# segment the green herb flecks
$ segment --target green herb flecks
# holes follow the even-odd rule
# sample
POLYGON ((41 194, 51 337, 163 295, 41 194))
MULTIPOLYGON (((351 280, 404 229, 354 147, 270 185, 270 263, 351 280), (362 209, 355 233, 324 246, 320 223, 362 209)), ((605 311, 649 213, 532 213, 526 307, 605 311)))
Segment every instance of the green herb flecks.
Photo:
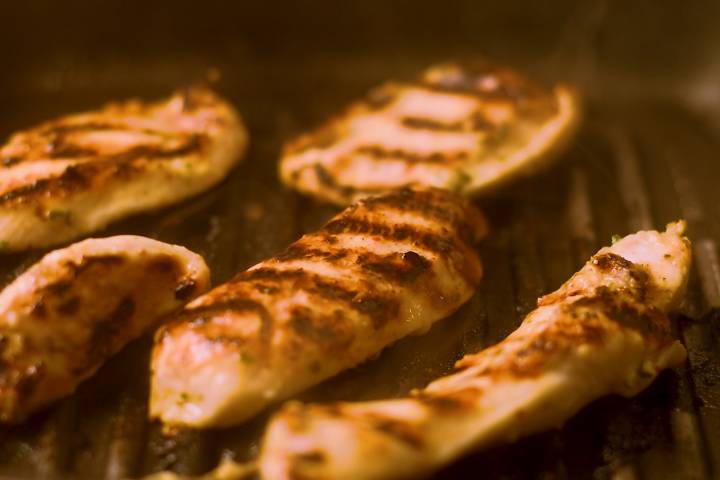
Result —
POLYGON ((244 364, 249 365, 253 364, 255 360, 254 357, 246 352, 241 352, 240 357, 241 362, 244 364))
POLYGON ((182 406, 187 403, 190 402, 191 398, 190 394, 186 392, 181 392, 178 399, 175 403, 179 406, 182 406))
POLYGON ((54 222, 64 222, 68 224, 72 222, 72 214, 69 210, 59 209, 52 209, 47 212, 47 219, 54 222))
POLYGON ((463 170, 456 170, 453 175, 449 180, 446 188, 454 192, 462 192, 465 188, 471 181, 472 177, 463 170))

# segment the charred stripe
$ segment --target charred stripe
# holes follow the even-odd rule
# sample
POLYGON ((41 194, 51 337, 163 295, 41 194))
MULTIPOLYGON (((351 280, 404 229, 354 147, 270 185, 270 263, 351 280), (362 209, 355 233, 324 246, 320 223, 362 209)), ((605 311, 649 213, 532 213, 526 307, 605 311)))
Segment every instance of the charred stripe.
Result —
POLYGON ((293 288, 299 288, 328 300, 340 303, 370 318, 375 329, 379 329, 386 325, 390 319, 398 315, 399 311, 399 301, 391 296, 375 292, 361 292, 346 287, 337 280, 324 277, 301 269, 279 270, 268 268, 257 268, 240 275, 237 281, 273 280, 277 282, 289 281, 293 283, 293 288))
POLYGON ((419 450, 424 447, 423 435, 417 428, 410 424, 395 419, 373 415, 366 418, 368 422, 373 429, 397 440, 415 449, 419 450))
MULTIPOLYGON (((476 132, 490 129, 492 126, 478 111, 465 120, 451 123, 445 123, 430 118, 414 117, 404 117, 401 121, 402 125, 409 129, 429 130, 443 132, 453 133, 476 132)), ((460 152, 460 154, 455 155, 453 159, 464 159, 468 156, 467 152, 460 152)))
POLYGON ((173 322, 162 332, 161 336, 168 334, 176 327, 185 323, 195 326, 200 326, 210 321, 219 314, 225 312, 251 312, 257 314, 261 322, 260 331, 260 336, 261 342, 264 347, 268 346, 272 337, 273 321, 271 314, 261 302, 245 297, 237 298, 226 298, 210 304, 191 308, 187 308, 180 312, 175 318, 173 322))
POLYGON ((301 243, 297 243, 290 246, 286 251, 275 257, 278 262, 288 262, 299 260, 319 259, 332 265, 336 265, 354 256, 354 263, 366 271, 380 277, 389 282, 402 283, 412 282, 431 267, 431 262, 425 257, 413 251, 407 251, 403 253, 394 253, 386 255, 380 255, 367 250, 351 250, 334 248, 328 245, 326 249, 321 247, 306 247, 301 243))
POLYGON ((388 149, 382 146, 376 145, 365 145, 357 147, 354 151, 356 154, 360 154, 383 160, 388 159, 392 159, 404 161, 408 163, 439 163, 446 164, 451 162, 463 160, 468 157, 468 153, 463 151, 450 154, 446 152, 434 152, 430 154, 422 154, 410 152, 399 149, 388 149))
POLYGON ((415 213, 423 217, 437 221, 455 229, 463 240, 472 245, 475 241, 475 230, 467 219, 468 213, 465 201, 448 192, 435 190, 422 191, 403 188, 390 194, 364 199, 361 204, 372 211, 382 208, 389 207, 401 212, 410 212, 415 213))
POLYGON ((431 251, 446 254, 456 248, 455 242, 452 235, 444 235, 439 233, 426 231, 411 225, 403 224, 393 225, 373 222, 360 218, 342 217, 329 222, 322 230, 331 234, 345 233, 378 236, 389 241, 410 241, 414 244, 431 251))
POLYGON ((115 178, 120 169, 126 170, 127 165, 140 158, 146 158, 150 160, 171 158, 188 155, 201 149, 204 144, 203 137, 199 135, 192 135, 183 145, 170 149, 163 149, 153 146, 139 146, 118 154, 101 156, 93 160, 69 166, 61 175, 55 177, 39 179, 28 185, 24 185, 4 193, 0 197, 0 205, 15 201, 22 202, 34 197, 49 195, 65 195, 88 187, 92 184, 94 179, 106 172, 111 173, 107 178, 115 178))

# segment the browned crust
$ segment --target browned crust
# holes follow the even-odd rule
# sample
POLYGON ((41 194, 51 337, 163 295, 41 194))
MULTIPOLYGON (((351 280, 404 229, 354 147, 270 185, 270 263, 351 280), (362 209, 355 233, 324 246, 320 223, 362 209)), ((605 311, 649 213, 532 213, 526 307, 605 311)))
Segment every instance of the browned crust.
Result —
MULTIPOLYGON (((560 110, 557 92, 535 83, 511 69, 484 60, 452 62, 430 67, 411 82, 390 82, 373 89, 365 99, 353 103, 336 116, 314 131, 302 135, 288 142, 282 151, 285 158, 296 156, 312 148, 327 149, 345 137, 348 116, 389 108, 402 89, 424 90, 471 100, 478 104, 473 113, 460 121, 446 123, 433 118, 410 116, 399 119, 400 124, 409 129, 442 132, 482 132, 486 149, 494 150, 504 143, 508 130, 521 118, 541 125, 556 116, 560 110), (494 108, 511 112, 509 121, 494 114, 494 108)), ((314 175, 320 190, 311 192, 324 199, 339 203, 348 203, 354 199, 378 194, 391 188, 384 185, 361 186, 339 180, 338 173, 348 161, 359 156, 369 162, 402 162, 411 167, 424 164, 436 168, 446 168, 459 178, 467 176, 466 170, 482 158, 476 158, 476 151, 438 151, 420 154, 400 149, 389 149, 377 144, 358 145, 354 151, 334 161, 332 165, 323 164, 319 161, 285 173, 290 184, 307 191, 300 183, 303 172, 314 175)), ((542 154, 549 159, 556 150, 549 145, 542 154)), ((406 183, 395 187, 410 186, 410 181, 406 183)), ((536 168, 542 162, 531 162, 536 168)), ((448 184, 445 188, 454 189, 454 185, 448 184)))
POLYGON ((644 303, 649 290, 656 288, 645 268, 611 252, 603 252, 593 257, 589 263, 605 276, 611 276, 617 280, 617 284, 595 286, 590 291, 573 288, 572 279, 559 290, 542 298, 539 303, 540 308, 559 305, 561 315, 541 331, 531 335, 512 337, 475 355, 467 356, 456 364, 458 371, 479 365, 482 359, 501 359, 501 361, 491 361, 476 375, 502 375, 509 374, 520 377, 540 375, 549 363, 582 345, 600 347, 615 330, 631 330, 641 335, 648 344, 658 348, 674 342, 669 318, 661 311, 644 303))
POLYGON ((469 290, 476 286, 481 275, 479 260, 473 246, 486 229, 483 216, 463 199, 445 191, 406 190, 378 199, 369 199, 345 210, 317 232, 303 237, 277 256, 235 276, 232 280, 201 297, 196 305, 188 307, 158 333, 158 343, 190 328, 203 341, 242 345, 244 353, 266 356, 269 339, 275 329, 283 328, 283 347, 283 355, 299 355, 303 349, 314 348, 341 353, 355 341, 356 322, 366 322, 379 333, 400 316, 402 288, 410 288, 427 294, 431 303, 442 300, 441 309, 446 311, 455 300, 441 296, 433 262, 445 262, 450 272, 461 275, 465 283, 461 288, 469 290), (417 249, 406 248, 387 254, 378 254, 369 249, 349 249, 343 246, 340 235, 373 235, 382 240, 419 245, 417 249), (302 305, 290 306, 285 319, 274 318, 274 306, 278 301, 295 295, 300 290, 309 297, 309 305, 319 305, 316 311, 302 305), (390 224, 380 213, 384 210, 389 212, 398 211, 410 213, 426 220, 433 228, 390 224), (255 333, 238 333, 232 323, 245 321, 240 317, 248 313, 257 315, 262 323, 262 342, 255 341, 255 333), (303 267, 306 262, 333 266, 347 275, 320 274, 303 267), (266 346, 253 352, 258 342, 266 346))
MULTIPOLYGON (((140 175, 147 170, 149 161, 166 160, 194 154, 201 155, 207 144, 206 138, 201 135, 191 135, 178 147, 166 149, 150 146, 140 146, 118 154, 108 155, 97 155, 95 159, 74 164, 67 167, 60 175, 36 180, 31 183, 8 191, 0 195, 0 206, 5 207, 16 205, 25 205, 42 198, 65 198, 71 195, 85 191, 102 189, 109 183, 116 181, 125 180, 140 175)), ((95 152, 85 152, 84 154, 92 156, 95 152)))
POLYGON ((57 200, 70 198, 87 193, 106 191, 110 186, 128 182, 147 173, 158 163, 183 158, 191 162, 204 158, 211 145, 212 129, 189 131, 178 128, 166 130, 137 126, 125 120, 124 116, 153 118, 166 111, 171 103, 181 101, 182 111, 176 115, 193 115, 194 111, 201 108, 212 110, 204 122, 220 128, 231 120, 232 113, 225 103, 205 86, 193 86, 176 92, 170 99, 157 102, 147 102, 136 100, 110 104, 96 111, 58 118, 14 135, 0 150, 0 172, 23 163, 42 161, 61 161, 69 163, 62 171, 38 178, 20 179, 7 186, 0 194, 0 208, 30 208, 35 215, 45 219, 53 219, 53 215, 68 215, 61 218, 70 226, 74 221, 66 212, 51 210, 57 200), (110 131, 131 132, 152 136, 153 140, 126 147, 122 151, 112 150, 102 143, 88 145, 79 141, 77 134, 110 131))
MULTIPOLYGON (((137 296, 148 293, 130 289, 101 318, 85 317, 85 323, 80 323, 75 317, 83 313, 92 295, 118 295, 113 291, 92 291, 87 284, 88 279, 105 277, 109 271, 116 271, 130 265, 126 257, 115 254, 84 255, 77 261, 67 260, 57 265, 58 271, 53 273, 53 281, 37 289, 30 298, 24 300, 28 307, 28 313, 42 328, 52 328, 56 323, 73 322, 73 331, 61 327, 57 334, 47 340, 37 341, 34 336, 23 337, 21 350, 16 346, 9 350, 10 343, 19 340, 22 334, 7 328, 0 329, 0 421, 14 423, 22 421, 42 401, 40 388, 47 389, 60 382, 67 382, 67 386, 73 386, 74 379, 82 379, 99 366, 129 338, 133 335, 131 325, 136 314, 137 296), (58 366, 31 359, 41 355, 41 351, 56 354, 67 352, 67 364, 63 380, 58 375, 58 366), (72 288, 80 281, 84 282, 85 288, 72 288)), ((188 282, 186 270, 179 260, 167 254, 159 254, 131 263, 133 271, 145 273, 170 290, 188 282)))

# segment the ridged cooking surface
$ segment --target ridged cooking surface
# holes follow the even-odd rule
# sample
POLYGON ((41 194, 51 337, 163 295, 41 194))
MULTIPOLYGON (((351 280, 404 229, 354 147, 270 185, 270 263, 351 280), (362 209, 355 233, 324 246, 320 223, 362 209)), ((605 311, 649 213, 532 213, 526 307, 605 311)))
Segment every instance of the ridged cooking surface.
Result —
MULTIPOLYGON (((577 141, 556 167, 476 202, 489 216, 492 231, 479 248, 486 274, 479 291, 456 315, 436 324, 427 335, 402 340, 374 359, 321 385, 300 397, 315 400, 361 400, 401 395, 449 371, 456 358, 501 340, 516 327, 541 294, 554 290, 614 234, 626 234, 642 228, 659 228, 679 217, 688 219, 695 260, 687 306, 674 325, 690 355, 685 367, 664 374, 636 399, 605 398, 585 408, 562 428, 469 457, 438 474, 436 478, 527 478, 700 479, 720 476, 720 313, 710 307, 720 308, 720 161, 720 115, 702 114, 681 101, 611 99, 622 87, 602 89, 594 77, 599 71, 586 56, 572 52, 593 46, 570 41, 557 62, 522 61, 526 56, 498 47, 499 60, 520 59, 512 65, 548 79, 570 78, 579 81, 588 95, 587 118, 577 141)), ((275 174, 282 141, 320 121, 375 84, 391 76, 405 76, 449 54, 440 46, 431 52, 400 55, 401 49, 349 57, 322 55, 316 60, 278 55, 261 59, 252 50, 224 47, 223 80, 218 89, 243 112, 252 134, 248 159, 220 187, 186 203, 116 225, 101 235, 121 233, 140 234, 185 246, 206 256, 216 283, 276 252, 338 211, 282 189, 275 174)), ((266 415, 233 430, 183 433, 171 439, 162 436, 158 425, 146 422, 149 338, 127 347, 73 395, 20 427, 0 428, 0 478, 123 478, 169 469, 188 474, 206 472, 224 455, 242 460, 254 457, 266 415)), ((95 106, 107 100, 139 94, 159 98, 176 85, 196 77, 208 64, 193 54, 168 58, 117 58, 98 63, 57 56, 47 68, 26 67, 3 93, 0 132, 4 134, 57 114, 95 106)), ((41 252, 0 257, 0 284, 4 284, 41 256, 41 252)), ((582 37, 594 23, 590 7, 564 35, 582 37)))
MULTIPOLYGON (((443 472, 447 478, 471 478, 478 469, 511 478, 534 478, 545 474, 569 479, 585 475, 639 475, 646 478, 701 478, 720 465, 720 443, 715 433, 720 429, 720 365, 717 348, 718 316, 702 315, 709 305, 720 306, 718 250, 718 202, 712 203, 718 167, 710 161, 720 145, 701 120, 673 107, 648 106, 632 112, 592 112, 576 145, 556 168, 478 202, 491 219, 492 233, 480 247, 486 277, 477 295, 454 316, 437 324, 428 335, 403 340, 371 361, 310 391, 301 398, 314 400, 367 399, 401 395, 448 371, 456 358, 502 339, 518 325, 537 297, 556 288, 578 268, 591 253, 615 235, 660 225, 679 217, 688 218, 696 263, 685 317, 678 318, 677 329, 690 354, 687 367, 665 373, 645 392, 633 399, 609 398, 593 403, 561 429, 471 457, 443 472)), ((131 345, 72 396, 23 426, 0 430, 0 473, 23 478, 75 475, 81 478, 118 478, 170 468, 183 473, 202 473, 223 456, 244 459, 254 456, 265 417, 234 429, 212 432, 185 432, 174 438, 163 438, 157 425, 146 423, 147 365, 150 342, 146 339, 131 345)), ((275 178, 273 160, 282 131, 256 129, 249 160, 221 187, 184 205, 113 227, 111 232, 137 233, 186 246, 207 256, 217 282, 279 250, 304 232, 314 229, 336 211, 283 190, 275 178)), ((3 257, 2 274, 5 282, 39 254, 3 257)))

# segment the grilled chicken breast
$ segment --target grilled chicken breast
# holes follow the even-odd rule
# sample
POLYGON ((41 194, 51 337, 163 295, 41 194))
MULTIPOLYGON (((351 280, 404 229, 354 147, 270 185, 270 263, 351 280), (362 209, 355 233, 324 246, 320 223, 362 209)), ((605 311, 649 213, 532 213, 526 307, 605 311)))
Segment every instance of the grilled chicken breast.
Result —
POLYGON ((279 167, 281 179, 289 186, 328 202, 346 205, 359 198, 402 186, 421 185, 450 189, 465 195, 474 195, 523 173, 531 173, 551 159, 561 150, 574 131, 579 116, 577 98, 569 88, 560 85, 548 91, 532 83, 511 70, 486 63, 468 64, 449 63, 430 67, 413 83, 390 82, 370 92, 366 99, 351 105, 340 115, 313 132, 302 136, 286 145, 279 167))
POLYGON ((101 239, 90 239, 50 253, 20 276, 0 293, 0 422, 21 422, 31 413, 57 399, 73 392, 79 383, 92 375, 111 356, 129 342, 156 325, 159 317, 175 310, 188 300, 206 291, 209 286, 209 272, 201 257, 183 248, 136 236, 119 236, 101 239))
POLYGON ((435 189, 415 190, 405 189, 384 196, 369 198, 346 209, 318 231, 304 236, 282 253, 255 266, 187 305, 175 321, 158 330, 152 361, 150 413, 167 424, 200 427, 228 426, 246 420, 270 403, 285 398, 361 362, 403 336, 426 331, 433 322, 451 314, 471 296, 481 276, 481 264, 472 245, 486 232, 486 221, 476 209, 452 193, 435 189))
POLYGON ((682 236, 684 225, 676 222, 663 233, 647 231, 631 235, 602 250, 556 292, 540 299, 537 307, 511 335, 501 343, 458 360, 455 373, 439 379, 407 398, 372 402, 317 405, 288 404, 270 421, 262 447, 260 465, 262 479, 374 479, 422 477, 471 450, 514 440, 519 437, 558 426, 589 402, 607 394, 634 395, 649 385, 662 369, 678 365, 685 360, 685 348, 673 339, 667 313, 675 308, 683 296, 691 258, 688 240, 682 236))
POLYGON ((247 142, 247 134, 239 116, 230 105, 205 88, 196 87, 182 91, 161 102, 147 103, 135 100, 108 105, 100 110, 62 117, 14 135, 0 149, 0 251, 12 251, 60 244, 102 228, 111 222, 135 213, 151 210, 174 203, 208 189, 220 181, 240 159, 247 142))

